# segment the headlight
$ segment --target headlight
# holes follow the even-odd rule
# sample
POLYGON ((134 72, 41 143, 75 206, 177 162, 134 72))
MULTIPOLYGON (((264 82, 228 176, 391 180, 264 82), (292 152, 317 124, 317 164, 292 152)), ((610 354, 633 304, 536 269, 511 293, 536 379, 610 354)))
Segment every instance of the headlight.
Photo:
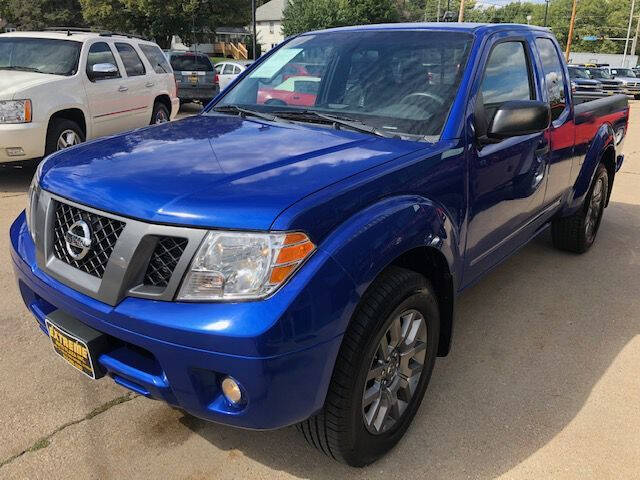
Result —
POLYGON ((25 212, 27 226, 33 240, 35 243, 34 216, 39 194, 40 187, 39 186, 42 169, 45 161, 41 161, 35 172, 28 190, 27 202, 25 212))
POLYGON ((184 280, 178 296, 179 300, 203 301, 216 300, 258 299, 268 296, 284 283, 301 264, 315 250, 315 246, 304 233, 260 233, 211 231, 207 235, 195 256, 184 280))
POLYGON ((32 119, 32 109, 31 100, 27 99, 23 100, 12 100, 0 101, 0 123, 8 124, 9 123, 30 123, 32 119))

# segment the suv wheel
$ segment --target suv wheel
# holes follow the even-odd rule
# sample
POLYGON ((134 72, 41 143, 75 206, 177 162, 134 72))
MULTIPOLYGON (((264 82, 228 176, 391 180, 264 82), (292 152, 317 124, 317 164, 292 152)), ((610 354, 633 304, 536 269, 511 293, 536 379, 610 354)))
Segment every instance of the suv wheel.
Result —
POLYGON ((409 270, 391 267, 376 279, 361 301, 346 333, 337 359, 323 410, 297 426, 308 442, 329 456, 353 466, 364 466, 376 460, 390 450, 404 435, 419 407, 431 375, 437 352, 440 322, 437 300, 428 281, 421 275, 409 270))
POLYGON ((62 149, 84 142, 85 138, 82 130, 77 123, 71 120, 59 118, 60 119, 53 119, 48 129, 45 148, 45 156, 62 149))
POLYGON ((608 196, 609 184, 608 173, 604 165, 600 164, 597 169, 592 184, 581 209, 574 215, 553 220, 551 230, 553 243, 556 248, 576 253, 584 253, 591 247, 594 242, 601 223, 603 213, 608 196))
POLYGON ((150 125, 155 125, 169 122, 170 116, 167 107, 163 104, 159 102, 155 102, 154 104, 152 116, 150 125))

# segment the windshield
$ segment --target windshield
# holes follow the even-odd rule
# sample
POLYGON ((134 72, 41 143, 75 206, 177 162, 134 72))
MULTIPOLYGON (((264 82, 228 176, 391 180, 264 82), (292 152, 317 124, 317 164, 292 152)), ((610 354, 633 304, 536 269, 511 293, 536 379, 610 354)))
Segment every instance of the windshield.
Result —
POLYGON ((635 74, 631 69, 619 68, 615 69, 616 75, 617 76, 625 77, 629 77, 633 78, 637 76, 635 74))
POLYGON ((75 41, 38 38, 16 37, 0 37, 0 70, 11 70, 32 71, 40 73, 70 76, 77 72, 81 43, 75 41))
POLYGON ((569 67, 569 73, 571 78, 590 79, 589 75, 587 73, 584 69, 572 67, 569 67))
POLYGON ((285 113, 294 121, 317 121, 323 117, 314 114, 332 115, 343 120, 359 122, 390 136, 411 136, 426 137, 439 136, 458 89, 472 40, 471 36, 464 33, 427 31, 352 31, 304 35, 294 39, 277 51, 233 88, 215 105, 215 109, 234 106, 261 112, 285 113))
POLYGON ((611 79, 611 77, 606 71, 598 69, 589 69, 588 72, 590 74, 592 78, 601 79, 611 79))

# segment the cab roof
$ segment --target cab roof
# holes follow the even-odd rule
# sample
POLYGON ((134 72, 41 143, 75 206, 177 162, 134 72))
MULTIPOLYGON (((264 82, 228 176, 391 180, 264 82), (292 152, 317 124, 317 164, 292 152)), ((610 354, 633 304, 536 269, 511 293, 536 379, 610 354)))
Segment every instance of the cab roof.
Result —
POLYGON ((507 30, 540 31, 549 32, 549 28, 529 25, 505 23, 501 24, 453 22, 422 22, 420 23, 394 23, 353 26, 340 27, 316 31, 311 33, 323 33, 345 31, 365 31, 388 30, 429 30, 452 31, 472 33, 486 33, 488 34, 507 30))

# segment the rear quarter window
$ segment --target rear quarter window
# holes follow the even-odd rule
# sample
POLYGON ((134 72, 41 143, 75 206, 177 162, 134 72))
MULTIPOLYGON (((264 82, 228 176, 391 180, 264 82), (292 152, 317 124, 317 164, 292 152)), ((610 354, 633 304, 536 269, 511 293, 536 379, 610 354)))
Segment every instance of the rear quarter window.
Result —
POLYGON ((140 49, 145 57, 153 68, 155 72, 159 74, 166 73, 171 73, 171 67, 164 54, 158 46, 145 44, 139 44, 140 49))

